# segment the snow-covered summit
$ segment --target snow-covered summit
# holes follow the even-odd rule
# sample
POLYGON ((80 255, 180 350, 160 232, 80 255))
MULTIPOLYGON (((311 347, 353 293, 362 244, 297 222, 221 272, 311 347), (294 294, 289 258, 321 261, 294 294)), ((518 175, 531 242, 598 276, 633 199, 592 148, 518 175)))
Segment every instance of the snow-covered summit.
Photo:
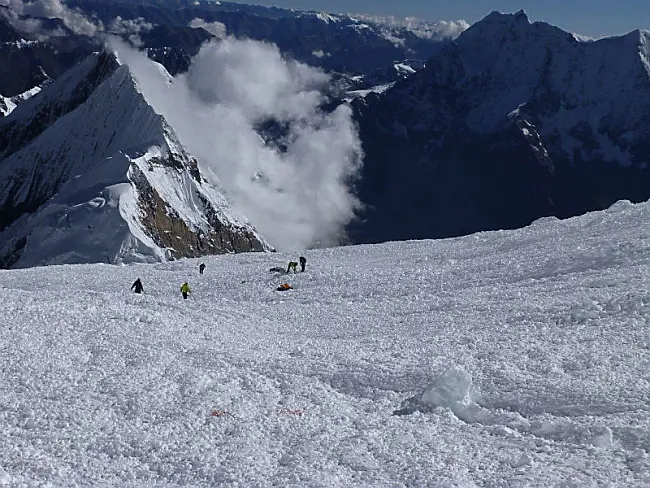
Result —
POLYGON ((0 121, 1 134, 0 189, 2 211, 0 256, 4 266, 28 266, 47 263, 149 261, 214 253, 265 249, 265 244, 245 220, 235 217, 221 191, 202 177, 196 161, 182 146, 170 126, 145 100, 127 66, 119 64, 112 54, 98 53, 89 58, 0 121))
MULTIPOLYGON (((524 11, 513 14, 492 13, 459 36, 454 50, 462 69, 462 76, 453 80, 459 88, 471 89, 470 98, 477 104, 469 113, 467 121, 470 127, 481 132, 493 130, 504 120, 504 115, 521 106, 550 93, 559 98, 560 111, 553 109, 545 125, 551 131, 578 118, 587 118, 594 133, 619 132, 640 122, 650 106, 648 91, 650 85, 647 63, 647 34, 637 31, 618 37, 606 38, 589 43, 580 42, 571 34, 544 22, 530 22, 524 11)), ((444 60, 433 60, 431 68, 440 77, 439 69, 444 60)))
POLYGON ((474 24, 455 40, 430 59, 426 68, 391 95, 396 98, 413 98, 410 94, 420 91, 455 92, 456 107, 446 104, 448 114, 441 117, 438 108, 416 102, 412 108, 423 113, 424 120, 435 118, 440 125, 464 116, 463 122, 476 133, 487 133, 502 129, 508 122, 508 115, 517 110, 532 117, 541 135, 550 136, 557 133, 558 150, 573 160, 575 150, 580 151, 582 160, 601 159, 625 165, 645 163, 647 158, 634 147, 650 136, 648 128, 650 109, 650 78, 649 33, 638 30, 623 36, 606 38, 587 43, 576 40, 575 36, 545 22, 530 22, 524 10, 513 14, 491 13, 483 20, 474 24), (596 144, 584 144, 584 136, 593 139, 596 144))

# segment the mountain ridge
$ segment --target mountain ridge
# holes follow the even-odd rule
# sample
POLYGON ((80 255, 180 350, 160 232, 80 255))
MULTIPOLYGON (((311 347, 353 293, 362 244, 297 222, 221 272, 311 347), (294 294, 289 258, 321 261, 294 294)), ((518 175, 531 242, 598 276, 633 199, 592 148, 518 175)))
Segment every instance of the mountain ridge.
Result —
POLYGON ((546 215, 565 217, 603 208, 624 197, 638 202, 650 197, 647 166, 650 161, 650 79, 647 60, 647 34, 638 30, 624 36, 584 42, 558 28, 542 22, 531 23, 523 11, 512 15, 494 12, 472 26, 428 60, 424 68, 388 90, 353 102, 360 125, 366 158, 360 188, 361 200, 368 205, 365 220, 350 227, 359 242, 376 242, 398 238, 444 237, 494 229, 520 227, 546 215), (409 190, 413 203, 401 202, 396 207, 390 194, 409 190), (380 228, 387 215, 399 222, 400 232, 380 228), (406 176, 394 177, 396 171, 406 176))
POLYGON ((267 245, 248 223, 232 211, 221 191, 202 177, 196 162, 181 145, 170 126, 147 104, 127 66, 119 64, 112 54, 99 52, 31 99, 19 105, 0 125, 12 127, 4 146, 4 157, 0 165, 3 184, 0 194, 4 196, 2 204, 3 225, 0 230, 4 243, 0 252, 5 266, 25 266, 58 262, 120 262, 134 260, 158 260, 211 253, 269 249, 267 245), (49 115, 46 126, 39 126, 42 114, 49 115))

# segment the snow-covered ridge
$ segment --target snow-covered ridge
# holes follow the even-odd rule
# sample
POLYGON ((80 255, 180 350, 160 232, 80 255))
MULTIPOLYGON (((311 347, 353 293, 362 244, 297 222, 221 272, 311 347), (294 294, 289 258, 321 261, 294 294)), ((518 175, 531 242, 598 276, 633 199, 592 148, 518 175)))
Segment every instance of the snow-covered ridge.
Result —
POLYGON ((147 104, 127 66, 119 66, 112 55, 92 56, 76 70, 21 105, 0 124, 8 123, 15 134, 25 134, 21 143, 14 140, 0 166, 0 193, 4 199, 0 204, 6 211, 3 227, 3 244, 0 255, 4 265, 27 266, 50 263, 83 262, 111 262, 164 260, 176 256, 257 249, 262 250, 265 245, 248 223, 235 219, 220 191, 202 178, 195 160, 186 152, 165 120, 147 104), (89 86, 87 74, 99 71, 105 73, 105 79, 93 83, 86 99, 80 98, 79 86, 89 86), (48 125, 31 131, 25 128, 34 127, 34 114, 55 115, 48 125))

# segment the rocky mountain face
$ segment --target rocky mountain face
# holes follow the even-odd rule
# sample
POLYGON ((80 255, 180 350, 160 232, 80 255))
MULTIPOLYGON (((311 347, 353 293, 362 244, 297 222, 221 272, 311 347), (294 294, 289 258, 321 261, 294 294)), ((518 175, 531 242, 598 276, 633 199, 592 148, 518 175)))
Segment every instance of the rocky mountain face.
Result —
POLYGON ((521 227, 544 215, 566 217, 606 207, 620 198, 639 202, 650 198, 650 78, 649 33, 636 31, 625 36, 586 42, 546 23, 530 23, 524 12, 508 15, 493 13, 479 21, 429 59, 424 68, 382 94, 372 94, 354 101, 366 156, 358 193, 366 206, 365 216, 350 229, 354 242, 375 242, 384 240, 454 236, 482 230, 521 227))
POLYGON ((195 159, 182 147, 172 129, 146 102, 127 66, 121 66, 110 54, 93 54, 29 99, 21 103, 7 116, 0 120, 0 267, 18 267, 56 263, 150 261, 218 253, 266 250, 268 246, 247 221, 232 211, 221 191, 202 177, 195 159))

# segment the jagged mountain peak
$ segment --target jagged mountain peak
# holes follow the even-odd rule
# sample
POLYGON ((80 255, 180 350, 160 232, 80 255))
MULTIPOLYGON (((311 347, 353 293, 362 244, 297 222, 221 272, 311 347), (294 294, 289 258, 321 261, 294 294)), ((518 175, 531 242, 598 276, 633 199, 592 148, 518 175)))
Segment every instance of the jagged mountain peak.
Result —
POLYGON ((371 242, 388 239, 458 235, 483 229, 521 226, 542 215, 569 216, 600 208, 624 197, 638 202, 648 198, 650 129, 650 36, 645 30, 583 43, 569 33, 543 22, 531 22, 521 14, 501 14, 496 12, 473 25, 428 60, 425 67, 380 95, 372 95, 354 102, 365 144, 366 160, 361 199, 371 208, 359 235, 371 242), (397 208, 385 194, 411 193, 415 204, 397 208), (387 231, 382 226, 388 215, 403 226, 387 231), (394 161, 400 161, 399 174, 409 174, 400 181, 395 175, 394 161), (428 218, 420 218, 422 208, 432 209, 428 218))
POLYGON ((520 9, 520 10, 514 13, 503 13, 499 11, 494 10, 487 15, 481 22, 485 24, 489 23, 496 24, 514 24, 518 23, 525 24, 530 24, 529 18, 527 14, 524 9, 520 9))
MULTIPOLYGON (((555 112, 560 105, 570 110, 578 104, 597 105, 617 94, 617 104, 607 108, 608 113, 598 114, 599 119, 606 116, 621 130, 630 119, 639 120, 646 112, 645 101, 638 105, 639 95, 646 90, 649 80, 648 35, 640 31, 587 43, 579 41, 571 34, 551 25, 541 22, 531 23, 521 15, 493 13, 470 27, 453 42, 431 58, 422 73, 413 77, 412 82, 426 90, 437 89, 460 90, 470 112, 466 122, 472 130, 479 132, 496 130, 507 120, 506 115, 525 104, 544 98, 552 94, 556 108, 550 106, 545 109, 555 112)), ((407 84, 400 89, 412 91, 413 85, 407 84)))
POLYGON ((167 122, 147 103, 127 65, 119 64, 112 54, 97 52, 66 76, 49 86, 0 124, 12 128, 1 132, 0 147, 9 148, 0 159, 0 215, 0 264, 4 267, 57 263, 90 262, 157 261, 176 257, 264 249, 268 246, 249 224, 232 210, 220 189, 203 178, 196 160, 186 151, 167 122), (47 116, 47 124, 40 123, 47 116))
POLYGON ((527 14, 522 10, 514 14, 504 14, 497 12, 493 12, 480 21, 472 25, 457 38, 456 43, 463 49, 474 52, 476 56, 471 60, 473 64, 478 64, 482 67, 487 67, 493 64, 495 58, 512 53, 517 56, 524 56, 524 60, 529 60, 531 56, 535 56, 552 44, 558 49, 577 42, 571 34, 549 24, 542 22, 530 23, 527 14))

